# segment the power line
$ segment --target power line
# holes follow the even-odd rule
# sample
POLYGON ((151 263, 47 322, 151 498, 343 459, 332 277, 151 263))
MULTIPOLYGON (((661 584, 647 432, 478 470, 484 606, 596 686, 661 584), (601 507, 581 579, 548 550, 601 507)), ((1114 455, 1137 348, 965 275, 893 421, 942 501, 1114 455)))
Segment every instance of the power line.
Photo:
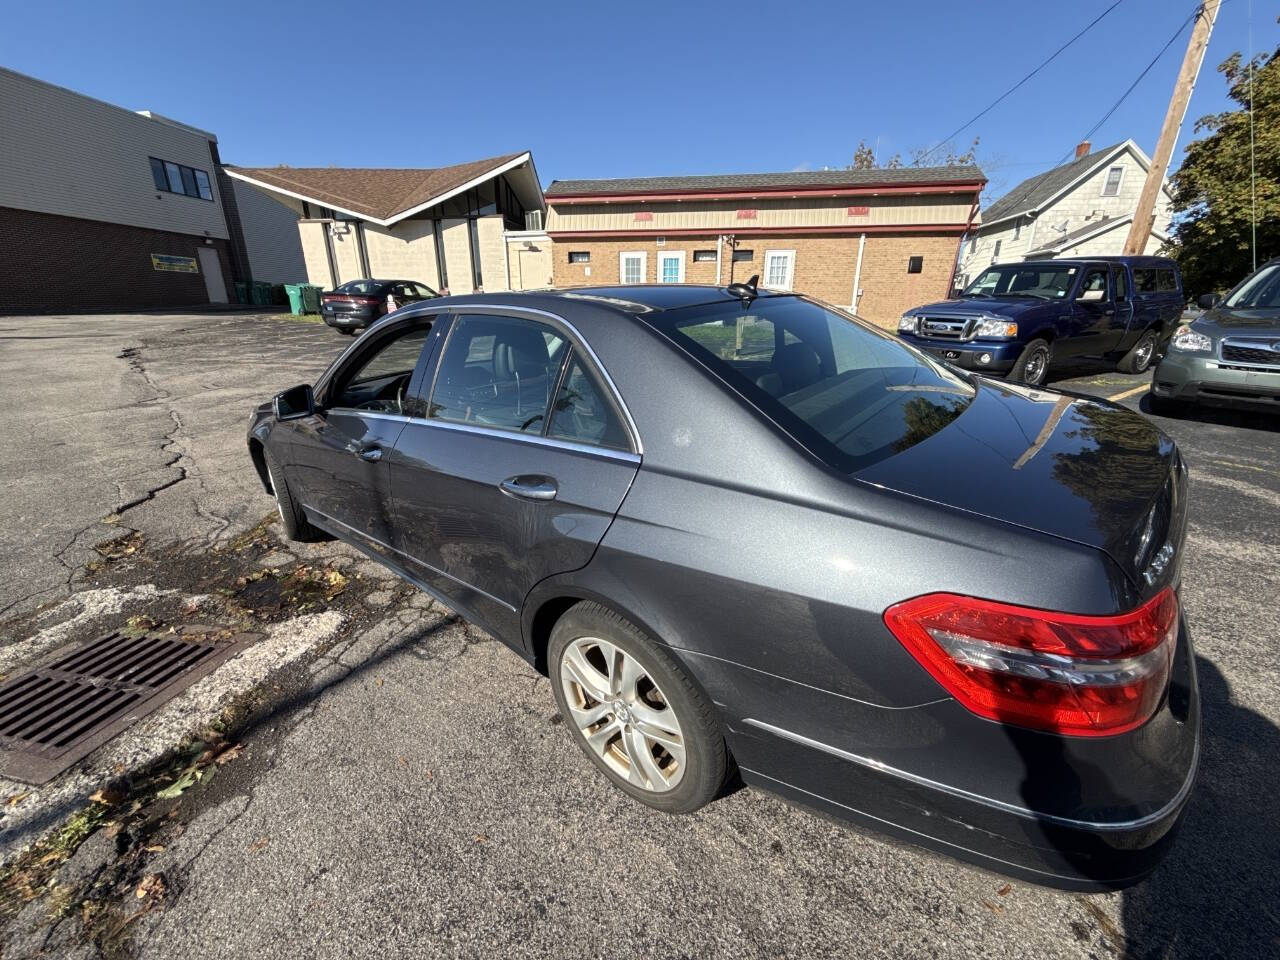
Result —
MULTIPOLYGON (((1086 132, 1076 143, 1081 143, 1090 139, 1111 117, 1173 44, 1187 27, 1201 12, 1203 8, 1203 3, 1197 3, 1195 9, 1183 20, 1174 33, 1133 82, 1097 123, 1086 132)), ((1075 150, 1074 146, 1059 160, 1059 165, 1066 162, 1075 150)))
POLYGON ((997 98, 985 108, 946 137, 941 140, 932 148, 920 156, 918 162, 922 161, 951 141, 959 134, 984 116, 1048 65, 1073 44, 1082 37, 1121 4, 1124 0, 1116 0, 1097 17, 1035 68, 997 98))

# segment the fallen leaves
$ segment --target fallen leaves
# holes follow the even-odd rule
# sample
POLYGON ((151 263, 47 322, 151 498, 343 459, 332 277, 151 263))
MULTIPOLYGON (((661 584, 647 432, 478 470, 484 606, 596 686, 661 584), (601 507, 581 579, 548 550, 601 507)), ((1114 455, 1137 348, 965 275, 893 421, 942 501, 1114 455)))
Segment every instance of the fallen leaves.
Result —
POLYGON ((250 845, 249 850, 250 852, 255 853, 259 852, 265 848, 269 844, 270 840, 270 836, 263 836, 250 845))
POLYGON ((146 874, 135 890, 136 899, 152 898, 161 900, 167 891, 167 884, 163 873, 146 874))
POLYGON ((198 770, 188 770, 182 774, 170 785, 156 792, 155 797, 162 799, 175 799, 197 782, 198 778, 198 770))
POLYGON ((6 806, 10 808, 16 807, 25 798, 30 795, 30 791, 24 791, 19 793, 11 794, 6 800, 6 806))
POLYGON ((94 550, 107 561, 117 561, 133 555, 141 549, 146 541, 142 532, 134 531, 133 532, 95 545, 94 550))
POLYGON ((119 787, 109 785, 96 791, 89 797, 90 801, 108 806, 118 806, 125 799, 127 795, 125 791, 119 787))
POLYGON ((1012 885, 1008 883, 1005 883, 996 891, 998 896, 1007 896, 1012 890, 1012 885))

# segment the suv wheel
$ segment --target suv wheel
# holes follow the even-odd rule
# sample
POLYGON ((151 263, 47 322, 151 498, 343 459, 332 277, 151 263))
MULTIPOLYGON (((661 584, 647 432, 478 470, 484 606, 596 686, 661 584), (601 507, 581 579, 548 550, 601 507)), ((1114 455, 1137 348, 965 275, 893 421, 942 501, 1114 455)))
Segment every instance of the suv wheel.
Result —
POLYGON ((723 785, 728 767, 728 752, 710 703, 676 662, 631 623, 598 604, 584 601, 571 608, 557 623, 550 638, 548 660, 555 699, 576 742, 593 764, 621 790, 650 807, 673 813, 692 812, 714 799, 723 785))
POLYGON ((1158 338, 1156 331, 1150 330, 1145 332, 1125 356, 1117 363, 1117 368, 1120 372, 1129 373, 1142 373, 1148 369, 1154 357, 1158 338))
POLYGON ((1008 378, 1031 386, 1039 386, 1045 381, 1051 360, 1051 348, 1049 343, 1043 339, 1035 339, 1028 344, 1015 364, 1008 378))

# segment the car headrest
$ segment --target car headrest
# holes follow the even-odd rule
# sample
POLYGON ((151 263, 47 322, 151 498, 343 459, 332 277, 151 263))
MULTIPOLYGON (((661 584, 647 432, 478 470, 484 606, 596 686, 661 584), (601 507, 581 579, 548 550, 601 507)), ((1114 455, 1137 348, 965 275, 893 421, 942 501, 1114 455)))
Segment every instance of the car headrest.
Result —
POLYGON ((815 349, 802 341, 785 345, 775 353, 772 366, 779 376, 784 392, 790 393, 816 382, 821 378, 821 361, 815 349))
POLYGON ((501 329, 496 335, 493 348, 494 379, 504 380, 545 374, 548 361, 547 343, 541 333, 535 329, 514 326, 501 329))

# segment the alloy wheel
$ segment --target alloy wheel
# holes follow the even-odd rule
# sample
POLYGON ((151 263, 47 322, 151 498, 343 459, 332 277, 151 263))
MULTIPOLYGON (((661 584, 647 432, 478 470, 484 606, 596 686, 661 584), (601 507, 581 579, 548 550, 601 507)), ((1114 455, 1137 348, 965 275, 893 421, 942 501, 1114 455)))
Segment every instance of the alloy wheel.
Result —
POLYGON ((282 525, 287 523, 279 494, 279 486, 273 470, 268 463, 267 468, 268 476, 271 483, 273 497, 275 498, 277 509, 282 525))
POLYGON ((1154 350, 1155 342, 1154 338, 1150 337, 1146 337, 1138 346, 1135 352, 1134 361, 1134 372, 1141 373, 1145 371, 1150 364, 1154 350))
POLYGON ((1043 381, 1047 368, 1047 353, 1042 350, 1037 350, 1028 358, 1024 373, 1024 381, 1030 385, 1038 385, 1043 381))
POLYGON ((607 640, 583 636, 569 643, 561 659, 560 680, 573 724, 590 749, 603 760, 608 768, 632 785, 657 794, 671 791, 681 782, 686 770, 686 748, 681 726, 673 708, 645 667, 634 656, 607 640))

